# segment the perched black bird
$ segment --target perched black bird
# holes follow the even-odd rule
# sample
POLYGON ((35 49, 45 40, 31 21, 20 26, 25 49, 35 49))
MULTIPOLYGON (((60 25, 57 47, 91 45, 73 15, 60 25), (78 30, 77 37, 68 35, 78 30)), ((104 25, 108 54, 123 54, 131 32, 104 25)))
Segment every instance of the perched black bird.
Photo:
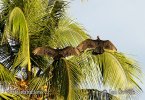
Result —
POLYGON ((111 41, 107 40, 101 40, 98 35, 96 40, 88 39, 85 40, 76 47, 80 52, 83 52, 87 49, 93 49, 93 52, 91 53, 96 54, 100 54, 104 53, 104 49, 113 50, 113 51, 117 51, 116 47, 115 47, 111 41))

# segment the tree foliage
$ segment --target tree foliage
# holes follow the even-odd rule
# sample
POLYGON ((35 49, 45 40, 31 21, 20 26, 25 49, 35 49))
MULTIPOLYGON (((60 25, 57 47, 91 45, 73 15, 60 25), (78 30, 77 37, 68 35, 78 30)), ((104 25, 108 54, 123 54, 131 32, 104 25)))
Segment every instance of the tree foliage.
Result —
MULTIPOLYGON (((68 57, 55 61, 51 58, 47 56, 42 57, 33 55, 32 52, 36 47, 41 46, 50 46, 54 48, 63 48, 67 46, 72 46, 76 47, 79 43, 86 39, 90 37, 83 28, 79 24, 67 17, 65 10, 68 5, 68 2, 61 0, 20 0, 2 0, 2 7, 0 15, 1 16, 0 25, 1 34, 3 35, 1 43, 0 54, 0 77, 1 83, 7 82, 11 86, 16 86, 13 88, 17 88, 17 82, 26 81, 26 90, 39 91, 43 91, 43 95, 24 94, 25 98, 49 98, 53 95, 58 100, 62 99, 67 100, 79 100, 82 95, 81 89, 93 89, 94 87, 98 89, 99 92, 100 87, 109 88, 116 90, 121 89, 126 89, 135 88, 135 90, 139 92, 141 89, 138 84, 138 80, 140 82, 141 70, 135 61, 130 58, 126 57, 123 53, 105 50, 105 53, 98 55, 92 55, 91 51, 87 50, 79 56, 68 57), (28 77, 27 79, 21 78, 19 81, 17 78, 17 73, 19 73, 21 68, 26 68, 26 72, 28 77)), ((1 98, 6 97, 15 98, 20 96, 9 94, 5 94, 1 93, 0 96, 1 98)), ((120 96, 117 98, 110 94, 108 95, 118 100, 120 96)), ((127 96, 131 96, 128 93, 127 96)), ((23 77, 26 76, 22 74, 23 77)))

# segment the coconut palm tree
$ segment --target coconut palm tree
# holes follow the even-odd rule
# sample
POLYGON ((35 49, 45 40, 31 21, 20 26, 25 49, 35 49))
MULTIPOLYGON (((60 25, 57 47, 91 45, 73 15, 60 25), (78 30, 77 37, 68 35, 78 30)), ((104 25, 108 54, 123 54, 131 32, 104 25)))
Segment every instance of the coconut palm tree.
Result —
MULTIPOLYGON (((80 90, 85 88, 91 89, 97 85, 101 87, 108 87, 115 90, 122 89, 122 90, 127 89, 133 88, 137 91, 140 91, 141 89, 137 83, 137 79, 141 80, 140 79, 141 71, 135 61, 128 58, 122 53, 105 50, 105 53, 98 55, 92 55, 91 51, 87 51, 83 53, 79 56, 75 56, 61 59, 55 62, 51 57, 45 56, 43 57, 39 56, 35 56, 32 52, 36 47, 41 46, 49 46, 53 48, 63 48, 67 46, 71 46, 75 47, 84 40, 90 37, 79 24, 68 18, 65 12, 67 2, 60 0, 33 0, 35 1, 27 0, 9 0, 2 0, 2 5, 0 27, 1 33, 3 36, 1 42, 2 46, 1 47, 0 61, 3 64, 0 73, 0 78, 2 83, 5 82, 11 87, 15 88, 19 90, 29 90, 34 91, 39 93, 31 94, 29 91, 26 95, 1 94, 0 96, 6 98, 12 97, 19 98, 35 98, 39 99, 50 98, 69 100, 74 99, 79 99, 84 96, 80 90), (22 79, 17 77, 21 75, 17 75, 20 71, 21 67, 26 69, 26 74, 21 73, 22 79)), ((109 94, 110 99, 119 99, 109 94)), ((89 94, 86 95, 90 98, 89 94)), ((131 96, 128 93, 127 96, 131 96)), ((3 87, 8 87, 7 85, 3 87)), ((98 93, 100 93, 98 89, 98 93)))

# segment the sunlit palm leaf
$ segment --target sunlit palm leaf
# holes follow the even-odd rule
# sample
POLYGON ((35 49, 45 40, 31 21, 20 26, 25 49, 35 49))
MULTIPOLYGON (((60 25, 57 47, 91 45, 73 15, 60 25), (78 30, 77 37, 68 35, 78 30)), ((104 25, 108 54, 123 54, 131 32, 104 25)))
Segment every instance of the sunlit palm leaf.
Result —
POLYGON ((9 71, 9 70, 5 68, 5 65, 4 67, 1 63, 0 66, 0 80, 3 85, 3 82, 5 86, 7 83, 7 85, 11 83, 13 83, 13 85, 16 80, 14 74, 9 71))
POLYGON ((46 71, 45 69, 44 71, 41 75, 37 76, 35 76, 31 81, 30 79, 29 85, 29 89, 33 91, 40 90, 42 90, 40 89, 44 86, 48 86, 50 88, 48 83, 52 77, 52 75, 50 75, 50 73, 52 70, 50 65, 47 69, 46 67, 46 71))
POLYGON ((49 45, 53 47, 61 47, 59 48, 65 47, 69 45, 71 45, 75 47, 76 46, 82 41, 87 38, 89 38, 89 37, 86 33, 83 28, 73 21, 69 19, 65 18, 66 19, 61 19, 59 22, 58 28, 55 29, 54 34, 53 32, 49 40, 49 45))
POLYGON ((21 45, 19 50, 18 55, 15 60, 14 67, 19 66, 17 65, 24 66, 28 65, 28 71, 32 70, 31 69, 30 58, 29 43, 29 38, 28 31, 27 22, 23 13, 20 8, 16 7, 17 8, 14 8, 10 15, 8 24, 7 25, 6 29, 6 33, 5 33, 7 37, 8 38, 12 37, 16 39, 20 42, 21 45))
POLYGON ((102 75, 103 77, 103 81, 106 85, 106 83, 112 84, 110 85, 115 87, 115 88, 119 86, 122 86, 119 88, 123 87, 121 88, 125 88, 125 86, 127 83, 127 79, 126 74, 125 74, 121 64, 119 63, 117 59, 114 58, 114 56, 107 54, 109 53, 104 53, 104 54, 96 56, 97 59, 96 59, 101 70, 102 75))
POLYGON ((82 53, 80 56, 74 57, 70 57, 72 58, 68 59, 77 65, 79 65, 81 69, 81 73, 83 74, 81 78, 80 88, 83 89, 100 89, 102 86, 102 75, 100 69, 97 65, 95 60, 93 58, 91 53, 85 52, 86 53, 82 53))
POLYGON ((26 18, 29 30, 29 35, 35 35, 33 34, 37 35, 43 30, 44 30, 42 26, 45 26, 45 21, 47 20, 43 18, 47 15, 48 12, 47 11, 48 1, 46 0, 36 0, 30 1, 32 0, 27 0, 27 1, 26 5, 25 3, 24 14, 26 18))
MULTIPOLYGON (((80 83, 82 89, 88 88, 86 89, 100 89, 104 87, 103 85, 105 85, 105 87, 109 87, 112 89, 116 89, 114 90, 118 91, 118 89, 127 90, 125 89, 130 89, 136 92, 136 93, 141 91, 141 87, 138 84, 139 81, 140 83, 141 78, 140 78, 142 74, 141 70, 136 62, 130 58, 126 57, 123 53, 113 52, 114 51, 104 50, 107 51, 103 54, 99 55, 92 55, 91 52, 93 51, 88 51, 83 54, 79 57, 76 57, 69 59, 73 62, 80 65, 82 69, 83 76, 85 76, 85 80, 80 83), (88 74, 85 74, 86 73, 88 74)), ((126 93, 123 97, 128 96, 131 98, 132 97, 130 93, 126 93)))
POLYGON ((52 72, 53 77, 52 78, 52 87, 54 87, 55 93, 59 93, 56 95, 60 96, 59 95, 64 97, 64 100, 73 100, 73 99, 77 100, 79 99, 79 95, 77 90, 78 88, 78 84, 80 81, 81 72, 80 71, 79 66, 78 66, 71 62, 67 60, 63 59, 62 59, 58 61, 55 61, 53 64, 54 68, 52 72))
POLYGON ((140 80, 139 76, 140 77, 141 75, 141 70, 135 61, 131 59, 126 57, 125 55, 121 53, 115 52, 106 51, 105 53, 100 55, 94 56, 94 59, 98 62, 96 62, 98 65, 101 71, 103 78, 103 83, 106 85, 108 85, 114 88, 115 89, 132 89, 136 88, 138 90, 142 89, 136 84, 137 80, 141 81, 140 80))
POLYGON ((118 60, 122 66, 124 70, 124 71, 126 74, 128 82, 128 87, 131 88, 137 89, 138 91, 142 90, 140 86, 139 87, 138 82, 143 82, 141 80, 143 75, 141 69, 136 61, 128 57, 127 57, 122 53, 113 53, 113 55, 117 58, 115 59, 119 59, 118 60))
POLYGON ((0 100, 23 100, 21 99, 25 100, 28 99, 24 96, 19 94, 14 94, 4 93, 0 93, 0 100))

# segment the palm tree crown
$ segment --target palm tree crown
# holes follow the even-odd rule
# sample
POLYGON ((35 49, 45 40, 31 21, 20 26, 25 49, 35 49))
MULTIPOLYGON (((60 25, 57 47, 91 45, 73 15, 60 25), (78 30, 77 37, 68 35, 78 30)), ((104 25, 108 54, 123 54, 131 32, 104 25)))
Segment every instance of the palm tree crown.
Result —
MULTIPOLYGON (((101 87, 108 88, 115 90, 133 89, 137 92, 142 91, 137 82, 140 81, 141 71, 136 62, 130 58, 126 57, 123 53, 121 53, 115 49, 116 48, 110 41, 102 42, 104 46, 100 45, 99 47, 103 49, 103 53, 95 55, 91 53, 96 51, 93 50, 95 49, 83 50, 84 52, 77 54, 77 52, 75 51, 79 44, 84 45, 84 41, 91 40, 89 35, 86 32, 79 24, 67 17, 65 10, 68 5, 68 2, 61 0, 2 0, 2 8, 0 14, 1 19, 0 20, 1 43, 0 52, 0 79, 3 87, 10 88, 18 90, 23 90, 38 91, 43 93, 30 94, 32 93, 24 94, 1 93, 0 98, 9 99, 19 99, 21 98, 26 99, 30 98, 32 99, 36 98, 39 100, 54 98, 58 100, 78 100, 84 96, 86 93, 88 97, 92 97, 92 93, 86 89, 91 89, 95 86, 97 86, 97 93, 99 93, 98 97, 105 98, 101 95, 102 91, 98 89, 101 87), (51 47, 51 48, 35 50, 34 54, 35 53, 39 53, 44 55, 44 56, 33 55, 33 50, 38 47, 51 47), (70 57, 66 57, 67 54, 63 55, 65 51, 65 53, 69 51, 74 51, 74 56, 70 57), (62 55, 57 59, 53 59, 50 57, 45 55, 45 52, 53 57, 58 58, 57 56, 53 56, 57 53, 62 55), (68 51, 62 49, 69 47, 68 51), (60 50, 59 53, 55 50, 60 50), (84 88, 87 91, 83 92, 84 88), (58 49, 52 49, 54 48, 60 48, 58 49), (111 50, 107 48, 113 48, 111 50), (22 69, 26 69, 23 72, 22 69), (65 56, 65 58, 61 56, 65 56), (20 75, 17 74, 20 73, 20 75)), ((114 96, 108 93, 110 99, 116 99, 123 98, 118 95, 114 96)), ((131 97, 131 94, 126 94, 125 97, 131 97)))

